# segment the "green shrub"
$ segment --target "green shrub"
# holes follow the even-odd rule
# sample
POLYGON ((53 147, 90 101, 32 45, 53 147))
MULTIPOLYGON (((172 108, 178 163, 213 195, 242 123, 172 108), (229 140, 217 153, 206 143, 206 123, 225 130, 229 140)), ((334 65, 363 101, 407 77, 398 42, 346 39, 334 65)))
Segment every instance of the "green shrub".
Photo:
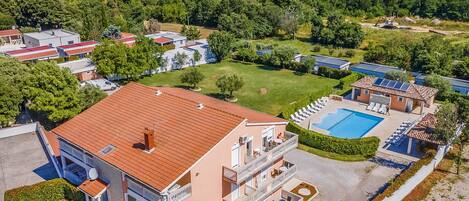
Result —
POLYGON ((350 58, 354 56, 356 55, 354 54, 356 54, 354 50, 350 49, 345 52, 345 56, 350 58))
POLYGON ((253 48, 241 48, 233 55, 233 59, 248 62, 254 62, 258 60, 258 56, 253 48))
POLYGON ((335 50, 333 49, 329 49, 328 51, 330 56, 333 56, 335 52, 335 50))
POLYGON ((322 66, 318 68, 317 74, 321 76, 330 78, 335 79, 340 79, 345 77, 351 74, 351 71, 347 70, 343 70, 335 69, 323 66, 322 66))
POLYGON ((368 157, 374 156, 378 148, 380 141, 378 137, 367 137, 356 139, 344 139, 326 135, 309 130, 305 129, 294 123, 290 123, 287 127, 287 130, 298 134, 300 143, 317 149, 325 151, 339 154, 352 155, 360 155, 368 157))
POLYGON ((168 45, 164 45, 162 46, 163 52, 164 52, 175 49, 175 44, 166 44, 168 45))
POLYGON ((74 201, 85 201, 84 194, 71 184, 63 179, 55 179, 47 181, 41 182, 33 185, 20 187, 6 191, 4 197, 5 201, 61 201, 65 200, 74 201))
POLYGON ((338 57, 344 57, 344 53, 341 51, 340 50, 337 56, 338 57))
POLYGON ((320 52, 321 50, 321 46, 317 45, 313 47, 312 50, 314 52, 320 52))

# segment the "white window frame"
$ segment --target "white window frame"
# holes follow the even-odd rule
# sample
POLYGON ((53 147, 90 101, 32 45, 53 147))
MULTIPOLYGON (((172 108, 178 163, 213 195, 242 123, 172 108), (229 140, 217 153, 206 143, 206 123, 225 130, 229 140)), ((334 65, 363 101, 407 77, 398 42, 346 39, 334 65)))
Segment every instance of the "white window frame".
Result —
POLYGON ((241 144, 238 143, 234 144, 231 148, 231 164, 232 168, 239 167, 240 165, 240 145, 241 144), (237 161, 237 164, 234 163, 233 152, 236 148, 237 152, 237 155, 238 157, 236 161, 237 161))

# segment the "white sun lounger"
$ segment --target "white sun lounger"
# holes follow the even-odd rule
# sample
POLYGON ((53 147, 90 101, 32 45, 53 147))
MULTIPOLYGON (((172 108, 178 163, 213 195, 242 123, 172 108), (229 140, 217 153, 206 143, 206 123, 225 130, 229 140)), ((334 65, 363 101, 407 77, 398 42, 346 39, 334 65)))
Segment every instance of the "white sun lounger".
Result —
POLYGON ((386 105, 382 105, 379 110, 378 112, 382 114, 386 114, 387 109, 386 105))
POLYGON ((317 105, 313 105, 309 107, 312 108, 314 111, 315 109, 317 113, 318 112, 322 109, 316 106, 317 105))
POLYGON ((313 113, 309 111, 305 108, 300 109, 301 113, 302 111, 303 113, 309 115, 307 116, 311 116, 313 113))
POLYGON ((329 100, 329 98, 325 96, 326 97, 322 97, 322 101, 325 103, 327 103, 329 100))
POLYGON ((313 113, 315 113, 319 111, 309 105, 305 107, 307 110, 313 113))
POLYGON ((294 116, 295 118, 301 121, 305 120, 305 117, 302 116, 297 113, 295 113, 294 116))
POLYGON ((315 106, 319 108, 323 108, 325 106, 323 104, 316 100, 315 102, 315 106))
POLYGON ((376 104, 373 108, 372 111, 377 112, 378 112, 378 110, 381 106, 381 104, 377 103, 376 104))
POLYGON ((369 102, 371 103, 367 106, 366 110, 372 110, 375 105, 375 103, 373 102, 369 102))

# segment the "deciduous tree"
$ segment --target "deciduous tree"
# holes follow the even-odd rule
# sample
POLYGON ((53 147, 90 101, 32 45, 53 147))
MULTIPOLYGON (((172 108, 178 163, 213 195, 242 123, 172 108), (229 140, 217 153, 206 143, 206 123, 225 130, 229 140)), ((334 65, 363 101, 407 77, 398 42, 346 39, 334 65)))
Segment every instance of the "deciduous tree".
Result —
POLYGON ((236 91, 237 91, 243 87, 244 86, 244 82, 243 79, 235 74, 230 74, 232 75, 224 75, 216 80, 216 85, 220 90, 222 94, 228 93, 227 95, 227 99, 232 101, 236 101, 235 97, 233 96, 233 92, 236 91))
POLYGON ((198 87, 198 83, 199 83, 203 80, 205 76, 197 69, 199 68, 190 68, 182 73, 180 77, 181 82, 184 83, 190 84, 192 89, 196 90, 200 89, 198 87))
POLYGON ((222 31, 215 31, 215 32, 211 34, 208 38, 209 48, 210 46, 210 51, 214 54, 218 61, 222 61, 231 51, 235 40, 233 36, 230 33, 222 31))

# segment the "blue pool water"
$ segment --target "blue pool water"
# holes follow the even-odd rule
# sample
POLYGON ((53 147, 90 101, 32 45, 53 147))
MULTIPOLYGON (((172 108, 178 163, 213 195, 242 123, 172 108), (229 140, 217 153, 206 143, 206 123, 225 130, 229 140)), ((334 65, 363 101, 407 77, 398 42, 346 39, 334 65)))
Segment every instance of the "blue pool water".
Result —
POLYGON ((315 127, 328 131, 330 135, 337 137, 344 138, 360 138, 383 120, 383 118, 378 117, 355 111, 347 109, 342 108, 333 113, 328 114, 322 118, 321 122, 313 125, 315 127))

